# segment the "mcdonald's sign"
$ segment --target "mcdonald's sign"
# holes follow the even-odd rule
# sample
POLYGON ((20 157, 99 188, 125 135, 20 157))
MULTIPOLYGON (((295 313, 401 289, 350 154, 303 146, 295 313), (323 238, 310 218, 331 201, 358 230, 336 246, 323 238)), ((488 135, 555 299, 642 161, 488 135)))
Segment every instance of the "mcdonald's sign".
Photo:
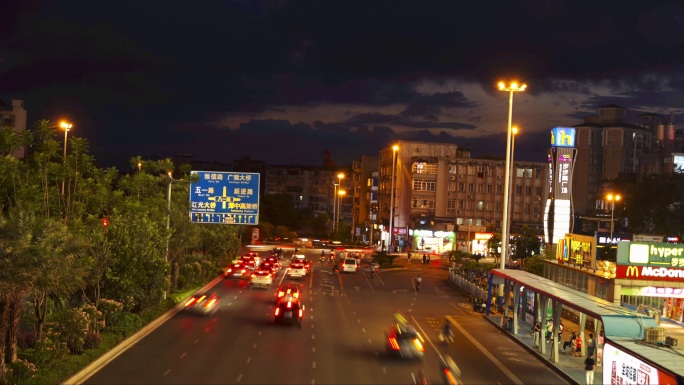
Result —
POLYGON ((627 278, 631 277, 638 278, 639 276, 639 267, 637 266, 629 266, 626 268, 625 277, 627 278))

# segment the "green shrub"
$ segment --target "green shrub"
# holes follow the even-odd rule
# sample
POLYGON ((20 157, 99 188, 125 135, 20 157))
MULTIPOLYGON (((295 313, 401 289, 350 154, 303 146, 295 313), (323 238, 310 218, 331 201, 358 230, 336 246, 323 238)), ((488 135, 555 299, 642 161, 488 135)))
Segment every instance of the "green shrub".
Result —
POLYGON ((86 334, 84 340, 84 348, 87 349, 94 349, 98 348, 101 344, 101 338, 100 333, 93 330, 89 330, 86 334))
POLYGON ((22 359, 18 359, 13 362, 7 365, 7 384, 16 384, 20 382, 25 379, 31 378, 37 373, 38 369, 34 364, 26 360, 22 359))
POLYGON ((97 307, 103 316, 105 328, 114 327, 116 326, 123 314, 124 305, 120 302, 102 298, 99 302, 97 307))
POLYGON ((60 335, 58 329, 57 324, 53 322, 49 322, 44 325, 43 333, 40 339, 36 343, 33 349, 29 349, 32 353, 31 361, 38 365, 41 368, 52 365, 65 359, 68 355, 69 350, 66 343, 60 335))

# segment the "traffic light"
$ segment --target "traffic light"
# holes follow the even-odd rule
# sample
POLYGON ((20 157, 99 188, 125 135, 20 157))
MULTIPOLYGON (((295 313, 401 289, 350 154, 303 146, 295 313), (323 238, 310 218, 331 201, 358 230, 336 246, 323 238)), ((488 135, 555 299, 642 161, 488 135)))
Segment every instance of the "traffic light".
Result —
POLYGON ((104 229, 108 228, 109 224, 109 221, 107 217, 103 217, 105 218, 102 218, 102 225, 104 229))

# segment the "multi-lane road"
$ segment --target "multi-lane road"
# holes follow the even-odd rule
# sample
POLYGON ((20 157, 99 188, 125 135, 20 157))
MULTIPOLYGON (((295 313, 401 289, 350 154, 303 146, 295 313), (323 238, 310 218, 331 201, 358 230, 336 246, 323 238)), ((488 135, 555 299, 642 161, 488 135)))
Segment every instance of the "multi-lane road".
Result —
MULTIPOLYGON (((311 250, 307 257, 314 262, 311 274, 299 282, 303 288, 303 302, 306 306, 302 327, 273 324, 274 293, 281 282, 289 282, 282 269, 270 290, 250 290, 244 281, 225 279, 213 287, 221 298, 220 307, 216 314, 206 317, 179 312, 84 381, 88 384, 398 384, 410 384, 421 371, 429 377, 432 384, 442 384, 438 355, 447 353, 459 364, 464 384, 563 384, 567 382, 496 329, 479 314, 472 311, 467 296, 446 284, 446 272, 436 269, 408 268, 381 272, 373 279, 365 267, 354 274, 342 274, 332 271, 332 264, 318 263, 320 251, 311 250), (405 361, 388 358, 385 351, 385 334, 399 310, 423 335, 426 341, 426 355, 422 361, 405 361), (454 323, 455 342, 447 346, 439 342, 438 334, 447 315, 454 323), (414 280, 419 273, 423 278, 420 292, 414 291, 414 280)), ((286 252, 285 266, 289 256, 286 252)))

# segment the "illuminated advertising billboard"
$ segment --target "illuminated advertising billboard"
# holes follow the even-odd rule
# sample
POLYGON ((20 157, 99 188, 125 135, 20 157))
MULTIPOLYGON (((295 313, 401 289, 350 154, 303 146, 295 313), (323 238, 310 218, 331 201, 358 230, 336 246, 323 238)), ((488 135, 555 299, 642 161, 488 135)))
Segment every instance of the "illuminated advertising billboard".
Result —
POLYGON ((684 245, 679 244, 641 242, 619 242, 617 247, 616 274, 616 278, 638 280, 651 280, 684 282, 684 245))
POLYGON ((603 376, 602 383, 614 385, 633 385, 677 384, 677 380, 673 374, 655 367, 609 343, 604 345, 603 360, 603 376))
POLYGON ((575 128, 569 127, 556 127, 551 130, 551 147, 566 147, 573 148, 575 143, 575 128))
POLYGON ((594 237, 590 236, 574 234, 566 234, 562 240, 558 242, 557 255, 557 260, 567 263, 583 266, 587 261, 594 269, 596 250, 596 241, 594 237))
MULTIPOLYGON (((546 242, 555 244, 567 234, 571 232, 573 222, 572 185, 572 174, 577 150, 571 147, 562 147, 554 146, 548 151, 550 198, 546 203, 544 219, 544 224, 545 238, 546 242)), ((562 143, 567 145, 574 144, 574 130, 571 139, 565 138, 562 143)))

